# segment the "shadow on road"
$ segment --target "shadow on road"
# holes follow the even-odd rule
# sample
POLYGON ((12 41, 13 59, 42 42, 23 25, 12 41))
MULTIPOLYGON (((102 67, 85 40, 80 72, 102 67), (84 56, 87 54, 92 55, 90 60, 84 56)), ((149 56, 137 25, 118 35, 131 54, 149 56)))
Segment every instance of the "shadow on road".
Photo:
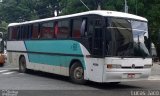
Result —
MULTIPOLYGON (((87 82, 85 85, 86 86, 98 89, 101 89, 106 90, 104 89, 109 90, 117 89, 115 90, 120 89, 124 89, 122 90, 126 89, 128 90, 129 89, 139 89, 142 87, 127 85, 123 84, 119 83, 121 84, 117 84, 103 83, 99 83, 88 81, 87 82)), ((44 72, 38 71, 29 70, 28 72, 27 70, 27 74, 39 76, 52 79, 63 81, 67 82, 72 83, 69 78, 69 77, 58 75, 44 72)))
POLYGON ((122 90, 126 89, 128 90, 129 89, 139 89, 142 87, 128 85, 122 84, 121 83, 117 84, 105 83, 99 83, 91 82, 89 81, 86 85, 90 87, 92 87, 100 89, 105 89, 103 90, 107 89, 105 90, 111 90, 116 89, 114 90, 120 89, 124 89, 122 90))

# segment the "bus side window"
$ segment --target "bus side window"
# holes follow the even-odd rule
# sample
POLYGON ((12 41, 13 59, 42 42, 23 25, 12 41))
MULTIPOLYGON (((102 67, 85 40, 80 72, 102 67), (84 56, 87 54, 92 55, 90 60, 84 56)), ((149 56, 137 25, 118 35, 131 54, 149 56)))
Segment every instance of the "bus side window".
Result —
POLYGON ((81 37, 81 31, 80 30, 82 21, 80 20, 82 19, 74 19, 73 22, 72 33, 72 37, 79 38, 81 37))
POLYGON ((59 21, 57 25, 59 26, 55 28, 58 28, 58 30, 55 30, 55 31, 57 38, 68 38, 70 35, 70 26, 69 22, 70 24, 69 20, 62 20, 64 21, 59 21))
POLYGON ((53 30, 52 32, 53 28, 53 22, 45 22, 47 23, 43 23, 41 26, 40 31, 40 38, 46 39, 50 39, 53 38, 53 32, 52 34, 53 30))
POLYGON ((54 24, 54 33, 55 37, 57 37, 58 31, 58 23, 57 20, 54 24))
POLYGON ((27 28, 30 28, 26 25, 22 26, 21 25, 20 38, 20 39, 24 39, 25 40, 29 38, 29 29, 27 28))
POLYGON ((29 34, 28 32, 28 39, 32 39, 32 27, 34 26, 30 25, 28 27, 29 34))
POLYGON ((25 33, 24 37, 25 39, 29 39, 29 26, 27 24, 25 27, 25 33))
POLYGON ((9 27, 8 30, 8 34, 9 32, 8 36, 8 40, 11 40, 12 36, 12 33, 13 27, 9 27))
POLYGON ((37 24, 33 24, 32 33, 32 39, 38 39, 39 29, 39 25, 37 24))
POLYGON ((22 31, 23 33, 22 29, 21 31, 22 27, 23 26, 18 27, 17 34, 17 39, 15 40, 21 40, 22 38, 22 31))
POLYGON ((81 36, 85 36, 86 35, 86 31, 87 27, 86 29, 87 19, 83 18, 84 19, 77 18, 79 19, 73 19, 73 23, 72 32, 72 37, 75 38, 80 38, 81 36))
POLYGON ((20 31, 19 27, 12 27, 12 31, 11 34, 12 32, 11 36, 11 40, 17 40, 18 38, 18 32, 20 31))

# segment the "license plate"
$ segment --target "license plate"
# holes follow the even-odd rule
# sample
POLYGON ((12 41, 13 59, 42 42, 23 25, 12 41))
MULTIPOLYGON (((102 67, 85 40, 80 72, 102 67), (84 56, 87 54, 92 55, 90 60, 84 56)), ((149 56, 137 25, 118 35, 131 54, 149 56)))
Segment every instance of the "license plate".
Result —
POLYGON ((135 74, 131 73, 130 72, 127 76, 127 78, 131 79, 134 78, 135 78, 135 74))

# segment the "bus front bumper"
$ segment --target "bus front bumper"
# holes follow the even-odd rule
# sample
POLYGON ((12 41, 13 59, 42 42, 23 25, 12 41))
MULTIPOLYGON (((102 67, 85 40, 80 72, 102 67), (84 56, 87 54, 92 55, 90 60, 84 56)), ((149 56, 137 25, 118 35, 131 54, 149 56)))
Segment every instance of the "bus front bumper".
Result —
POLYGON ((105 72, 104 71, 103 78, 103 82, 118 82, 133 81, 144 80, 148 80, 149 74, 150 76, 151 69, 147 68, 149 69, 138 69, 130 70, 132 69, 128 70, 130 69, 126 70, 121 70, 123 69, 119 70, 109 70, 105 72))

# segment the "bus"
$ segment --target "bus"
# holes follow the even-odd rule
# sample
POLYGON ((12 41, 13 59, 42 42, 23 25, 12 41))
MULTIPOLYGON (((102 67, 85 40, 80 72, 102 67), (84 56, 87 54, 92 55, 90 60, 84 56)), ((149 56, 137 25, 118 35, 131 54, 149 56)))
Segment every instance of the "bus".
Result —
POLYGON ((152 58, 150 54, 151 50, 150 49, 151 43, 150 36, 148 30, 147 19, 142 17, 126 13, 118 12, 114 11, 98 10, 84 12, 68 15, 49 18, 30 21, 23 22, 19 23, 12 23, 8 25, 8 30, 7 53, 8 59, 7 59, 10 64, 17 64, 20 72, 25 72, 29 69, 33 70, 46 72, 65 76, 69 76, 71 80, 75 83, 83 84, 86 81, 91 81, 105 83, 105 82, 116 83, 127 81, 147 80, 151 72, 152 62, 152 58))
POLYGON ((5 63, 5 59, 4 50, 4 45, 3 32, 0 32, 0 67, 3 67, 5 63))

